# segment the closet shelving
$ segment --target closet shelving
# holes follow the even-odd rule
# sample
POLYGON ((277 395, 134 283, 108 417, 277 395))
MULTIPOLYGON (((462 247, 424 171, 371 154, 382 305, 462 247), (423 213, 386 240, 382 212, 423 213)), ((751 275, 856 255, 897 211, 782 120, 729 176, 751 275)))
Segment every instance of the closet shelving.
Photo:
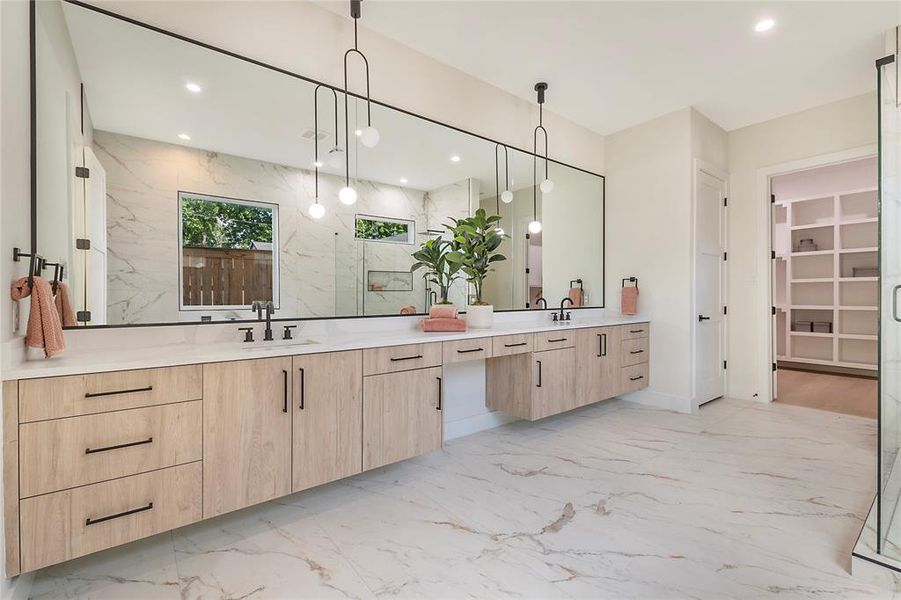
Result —
POLYGON ((777 357, 781 361, 869 370, 876 370, 879 280, 874 274, 878 264, 877 188, 864 188, 835 194, 776 200, 774 207, 774 242, 776 257, 774 268, 776 315, 777 357), (827 327, 799 330, 798 323, 831 323, 831 332, 827 327), (801 239, 813 240, 817 249, 800 251, 801 239))

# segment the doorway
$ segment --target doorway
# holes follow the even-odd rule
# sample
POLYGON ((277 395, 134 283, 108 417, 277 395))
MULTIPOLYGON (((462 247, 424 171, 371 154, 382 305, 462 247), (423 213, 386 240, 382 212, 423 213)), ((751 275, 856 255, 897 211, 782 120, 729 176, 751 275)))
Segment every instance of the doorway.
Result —
POLYGON ((773 399, 780 402, 876 419, 877 404, 878 314, 879 295, 877 188, 878 169, 875 156, 776 175, 770 179, 772 219, 772 323, 774 355, 773 399))

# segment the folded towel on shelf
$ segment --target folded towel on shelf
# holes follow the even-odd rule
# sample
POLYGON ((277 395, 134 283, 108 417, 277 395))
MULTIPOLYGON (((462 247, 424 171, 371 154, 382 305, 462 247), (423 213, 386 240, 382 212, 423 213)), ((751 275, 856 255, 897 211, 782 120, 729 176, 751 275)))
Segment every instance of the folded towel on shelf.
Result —
POLYGON ((621 315, 633 315, 637 314, 637 305, 639 290, 637 286, 631 286, 627 287, 623 287, 621 295, 621 315))
POLYGON ((456 319, 458 316, 458 310, 456 306, 449 304, 441 304, 432 306, 429 310, 429 319, 456 319))
POLYGON ((581 307, 583 304, 583 289, 580 287, 573 287, 568 291, 568 296, 572 303, 571 306, 574 307, 581 307))
POLYGON ((34 277, 31 286, 27 278, 20 278, 11 285, 11 298, 16 301, 31 296, 31 303, 26 334, 26 343, 28 347, 44 349, 45 356, 49 358, 64 351, 65 344, 61 322, 53 300, 51 284, 44 279, 39 277, 34 277))
POLYGON ((66 283, 62 282, 58 282, 54 302, 57 311, 63 327, 72 327, 77 326, 76 315, 72 304, 71 293, 66 283))
POLYGON ((411 305, 407 305, 402 307, 399 312, 400 315, 415 315, 417 311, 416 310, 415 306, 411 305))
POLYGON ((465 320, 457 318, 424 318, 421 322, 423 332, 457 332, 466 331, 466 324, 465 320))

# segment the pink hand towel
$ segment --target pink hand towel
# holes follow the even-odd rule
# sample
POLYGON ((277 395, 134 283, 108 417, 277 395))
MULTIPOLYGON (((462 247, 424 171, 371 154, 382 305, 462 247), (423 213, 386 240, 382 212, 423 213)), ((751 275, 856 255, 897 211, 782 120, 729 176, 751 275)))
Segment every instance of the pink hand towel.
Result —
POLYGON ((27 346, 34 348, 43 348, 47 359, 65 350, 65 343, 59 315, 54 305, 50 283, 39 277, 34 277, 32 286, 29 286, 27 278, 21 278, 11 285, 11 297, 15 300, 20 300, 32 296, 30 312, 27 325, 26 340, 27 346))
POLYGON ((416 310, 415 306, 411 305, 408 305, 401 308, 399 314, 404 315, 415 315, 417 311, 416 310))
POLYGON ((429 319, 456 319, 458 316, 458 309, 454 305, 448 304, 440 304, 431 307, 429 311, 429 319))
POLYGON ((569 290, 568 296, 572 302, 571 307, 581 307, 583 304, 583 288, 574 287, 569 290))
POLYGON ((466 331, 466 323, 463 319, 453 318, 424 318, 421 322, 423 332, 459 332, 466 331))
POLYGON ((63 327, 72 327, 77 326, 76 315, 72 303, 70 291, 67 285, 63 282, 58 282, 56 294, 54 300, 55 306, 63 327))
POLYGON ((622 288, 621 301, 621 315, 633 315, 637 314, 637 305, 639 290, 637 286, 632 287, 626 287, 622 288))

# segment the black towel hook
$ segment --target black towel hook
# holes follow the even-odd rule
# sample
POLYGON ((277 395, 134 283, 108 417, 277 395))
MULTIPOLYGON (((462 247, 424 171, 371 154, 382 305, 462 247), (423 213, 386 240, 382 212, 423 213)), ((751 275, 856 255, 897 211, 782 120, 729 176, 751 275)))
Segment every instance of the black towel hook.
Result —
POLYGON ((29 288, 33 288, 33 278, 40 275, 43 269, 44 262, 44 258, 35 252, 27 253, 23 252, 19 247, 13 247, 13 262, 19 262, 24 256, 29 258, 28 284, 29 288))

